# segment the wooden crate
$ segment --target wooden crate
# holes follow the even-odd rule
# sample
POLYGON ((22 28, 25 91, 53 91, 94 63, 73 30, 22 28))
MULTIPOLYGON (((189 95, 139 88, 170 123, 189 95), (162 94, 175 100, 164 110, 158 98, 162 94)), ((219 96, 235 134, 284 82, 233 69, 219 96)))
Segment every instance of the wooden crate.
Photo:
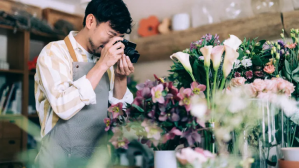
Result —
POLYGON ((0 10, 4 11, 11 14, 14 14, 14 11, 17 9, 23 10, 27 12, 40 19, 42 19, 42 9, 38 7, 30 5, 25 4, 18 2, 10 0, 1 0, 0 3, 0 10))
POLYGON ((54 26, 54 25, 57 21, 61 19, 69 22, 74 25, 75 30, 79 30, 83 28, 83 16, 76 15, 67 13, 53 9, 49 8, 45 8, 44 10, 43 8, 43 16, 46 21, 52 26, 54 26))

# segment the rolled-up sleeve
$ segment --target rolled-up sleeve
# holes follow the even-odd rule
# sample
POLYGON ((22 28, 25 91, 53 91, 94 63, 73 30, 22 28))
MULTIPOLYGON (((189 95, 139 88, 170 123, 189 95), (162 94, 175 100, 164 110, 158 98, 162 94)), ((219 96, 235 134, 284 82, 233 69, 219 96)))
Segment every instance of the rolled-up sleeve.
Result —
POLYGON ((113 97, 113 90, 109 91, 109 100, 110 104, 116 104, 121 102, 121 104, 122 102, 124 106, 123 107, 123 108, 127 107, 125 105, 126 103, 131 104, 133 101, 133 95, 129 89, 127 88, 126 92, 123 98, 124 99, 118 99, 113 97))

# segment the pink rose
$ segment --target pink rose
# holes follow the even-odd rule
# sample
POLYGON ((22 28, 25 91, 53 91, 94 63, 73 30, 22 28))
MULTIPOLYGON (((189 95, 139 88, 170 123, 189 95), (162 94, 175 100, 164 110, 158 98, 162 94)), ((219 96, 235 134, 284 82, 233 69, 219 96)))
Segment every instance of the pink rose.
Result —
POLYGON ((265 88, 267 92, 269 92, 276 93, 277 91, 277 82, 274 80, 266 80, 264 81, 266 85, 266 88, 265 88))
POLYGON ((260 79, 255 79, 253 83, 251 84, 254 90, 258 92, 260 92, 264 91, 265 87, 266 89, 266 84, 264 80, 260 79))
POLYGON ((290 49, 294 49, 296 47, 297 43, 292 43, 294 44, 287 44, 286 47, 290 49))
POLYGON ((264 67, 264 71, 269 74, 272 74, 275 70, 275 69, 274 65, 268 65, 264 67))
POLYGON ((233 78, 230 83, 230 84, 232 87, 236 87, 241 86, 245 84, 246 80, 244 77, 235 77, 237 78, 233 78))
POLYGON ((252 84, 245 84, 244 87, 247 92, 248 92, 251 97, 256 97, 257 93, 255 89, 254 89, 252 84))
POLYGON ((286 95, 291 96, 291 95, 295 90, 295 86, 293 85, 294 84, 287 81, 285 81, 286 85, 285 89, 285 93, 286 95))

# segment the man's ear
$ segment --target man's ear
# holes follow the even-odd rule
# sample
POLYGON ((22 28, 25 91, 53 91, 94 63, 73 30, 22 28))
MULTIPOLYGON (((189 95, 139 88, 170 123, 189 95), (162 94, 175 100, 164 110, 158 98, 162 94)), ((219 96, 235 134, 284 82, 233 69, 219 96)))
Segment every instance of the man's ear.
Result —
POLYGON ((89 14, 86 18, 86 26, 84 26, 88 29, 92 29, 91 28, 96 26, 97 25, 97 21, 94 15, 93 14, 89 14))

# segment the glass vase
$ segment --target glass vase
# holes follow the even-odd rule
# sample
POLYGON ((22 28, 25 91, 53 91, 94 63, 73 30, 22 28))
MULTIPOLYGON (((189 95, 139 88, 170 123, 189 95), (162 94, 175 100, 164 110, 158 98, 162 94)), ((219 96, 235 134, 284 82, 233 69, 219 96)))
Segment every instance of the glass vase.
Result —
POLYGON ((251 5, 253 13, 257 15, 258 14, 267 13, 276 12, 280 12, 280 5, 279 0, 251 0, 251 5))
POLYGON ((277 140, 276 136, 279 131, 278 132, 279 128, 275 126, 277 125, 276 120, 279 115, 277 109, 268 101, 262 101, 264 102, 259 102, 259 111, 261 112, 262 116, 259 126, 260 135, 258 141, 259 141, 258 145, 259 157, 259 165, 261 168, 263 167, 276 166, 278 162, 278 160, 281 156, 280 151, 281 146, 281 142, 277 140))
POLYGON ((215 125, 215 123, 213 122, 208 122, 210 123, 206 123, 206 127, 207 129, 208 130, 204 131, 204 143, 205 143, 204 145, 205 149, 210 151, 211 152, 215 154, 216 152, 216 145, 215 136, 213 132, 215 125))

